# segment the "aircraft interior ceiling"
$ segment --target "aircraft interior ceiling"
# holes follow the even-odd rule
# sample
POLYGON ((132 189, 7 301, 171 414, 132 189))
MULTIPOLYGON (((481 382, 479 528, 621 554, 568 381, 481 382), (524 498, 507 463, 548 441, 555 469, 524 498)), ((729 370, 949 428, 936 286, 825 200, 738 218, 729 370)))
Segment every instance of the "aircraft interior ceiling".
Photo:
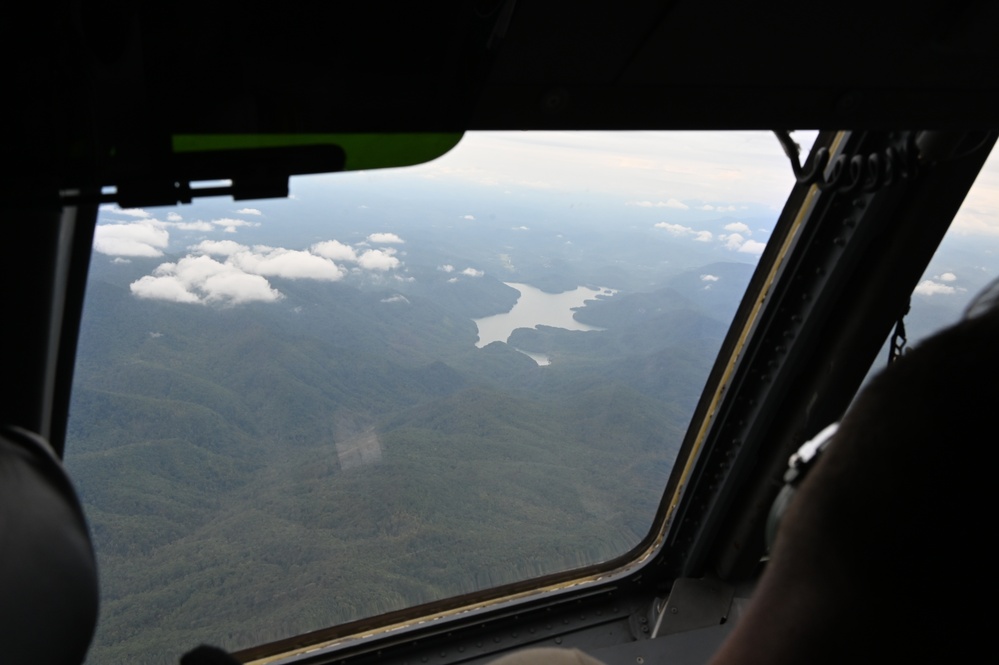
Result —
POLYGON ((215 191, 241 200, 287 195, 288 176, 344 170, 357 158, 345 137, 356 134, 446 135, 472 130, 820 129, 811 154, 793 155, 800 172, 722 346, 680 451, 689 468, 669 479, 654 529, 635 552, 605 564, 419 606, 246 649, 236 654, 241 662, 336 663, 483 663, 523 645, 573 646, 597 655, 606 663, 705 662, 737 622, 759 577, 765 524, 792 451, 847 409, 996 141, 999 118, 999 5, 987 2, 876 3, 847 0, 831 4, 627 0, 600 7, 565 1, 472 0, 435 3, 321 3, 260 8, 234 2, 193 3, 63 2, 28 8, 29 16, 0 28, 7 71, 6 142, 0 197, 9 236, 0 248, 0 300, 6 303, 0 424, 39 433, 62 456, 76 347, 98 204, 119 202, 123 208, 191 202, 190 180, 231 180, 215 191), (232 136, 240 149, 180 152, 176 137, 232 136), (259 148, 261 135, 316 136, 316 140, 259 148))

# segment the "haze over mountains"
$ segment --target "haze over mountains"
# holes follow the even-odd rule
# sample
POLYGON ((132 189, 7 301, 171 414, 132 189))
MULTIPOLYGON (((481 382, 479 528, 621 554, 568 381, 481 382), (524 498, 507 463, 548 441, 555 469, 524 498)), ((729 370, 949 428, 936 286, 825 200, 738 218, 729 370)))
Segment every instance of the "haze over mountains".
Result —
POLYGON ((635 547, 649 530, 688 421, 776 212, 761 205, 727 206, 670 199, 649 201, 447 183, 383 175, 345 174, 299 182, 291 200, 255 202, 249 207, 215 199, 175 210, 102 212, 88 287, 66 456, 95 535, 104 592, 101 625, 88 662, 176 662, 180 652, 204 641, 235 649, 411 605, 611 559, 635 547), (602 330, 517 329, 509 341, 478 348, 474 319, 511 310, 519 295, 507 282, 525 283, 553 294, 582 286, 617 290, 577 311, 576 320, 602 330), (513 347, 555 358, 544 368, 513 347))

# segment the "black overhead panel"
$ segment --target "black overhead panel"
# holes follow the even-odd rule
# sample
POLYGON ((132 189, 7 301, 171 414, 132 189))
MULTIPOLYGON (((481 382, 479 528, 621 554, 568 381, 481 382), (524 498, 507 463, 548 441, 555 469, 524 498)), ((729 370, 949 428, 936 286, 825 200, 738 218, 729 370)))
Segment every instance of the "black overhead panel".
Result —
MULTIPOLYGON (((171 151, 171 137, 180 134, 263 134, 460 131, 470 129, 562 128, 852 128, 992 126, 999 120, 999 85, 992 73, 999 67, 999 42, 992 38, 999 10, 994 3, 938 0, 915 9, 911 3, 844 0, 834 3, 621 0, 594 8, 568 0, 468 0, 430 3, 348 2, 272 4, 263 9, 236 2, 123 3, 69 1, 26 10, 36 14, 0 28, 13 108, 7 108, 6 170, 16 172, 32 167, 63 189, 115 184, 113 173, 138 173, 171 151)), ((10 193, 49 187, 24 175, 19 183, 7 182, 10 193)))

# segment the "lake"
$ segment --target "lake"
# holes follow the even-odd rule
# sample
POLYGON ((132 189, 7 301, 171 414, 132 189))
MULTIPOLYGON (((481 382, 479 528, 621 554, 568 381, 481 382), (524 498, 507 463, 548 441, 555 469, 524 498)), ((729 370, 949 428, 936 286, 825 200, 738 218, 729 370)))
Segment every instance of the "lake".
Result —
MULTIPOLYGON (((603 288, 594 289, 581 286, 573 290, 554 294, 546 292, 526 284, 516 283, 505 283, 521 293, 511 311, 473 320, 478 328, 479 338, 475 345, 480 348, 496 341, 507 342, 513 331, 519 328, 535 328, 542 325, 580 331, 598 331, 603 329, 583 324, 573 318, 574 310, 585 306, 586 302, 602 297, 608 297, 617 292, 613 289, 603 288)), ((540 365, 548 365, 552 361, 546 355, 521 351, 533 359, 540 365)))

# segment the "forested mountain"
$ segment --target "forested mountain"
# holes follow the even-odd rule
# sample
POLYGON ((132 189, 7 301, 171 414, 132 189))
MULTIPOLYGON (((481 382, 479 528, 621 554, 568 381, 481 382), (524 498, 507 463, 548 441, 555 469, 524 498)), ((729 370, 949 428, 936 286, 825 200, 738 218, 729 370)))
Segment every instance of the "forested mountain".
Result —
POLYGON ((227 218, 210 222, 241 241, 212 239, 209 223, 107 220, 105 234, 146 234, 160 244, 109 260, 118 249, 100 235, 88 285, 71 412, 66 461, 81 494, 98 550, 103 590, 101 621, 89 663, 176 662, 179 652, 203 641, 238 648, 420 603, 612 559, 634 547, 648 532, 694 405, 753 265, 709 260, 695 268, 656 261, 645 230, 573 236, 512 232, 501 207, 498 222, 456 232, 429 225, 387 233, 302 230, 301 250, 252 243, 272 240, 270 226, 227 218), (601 330, 584 332, 548 327, 518 329, 508 341, 477 348, 476 318, 509 311, 520 295, 510 282, 524 282, 554 293, 584 285, 615 290, 576 310, 576 319, 601 330), (553 362, 541 367, 521 350, 546 354, 553 362), (156 241, 162 228, 175 235, 156 241))

